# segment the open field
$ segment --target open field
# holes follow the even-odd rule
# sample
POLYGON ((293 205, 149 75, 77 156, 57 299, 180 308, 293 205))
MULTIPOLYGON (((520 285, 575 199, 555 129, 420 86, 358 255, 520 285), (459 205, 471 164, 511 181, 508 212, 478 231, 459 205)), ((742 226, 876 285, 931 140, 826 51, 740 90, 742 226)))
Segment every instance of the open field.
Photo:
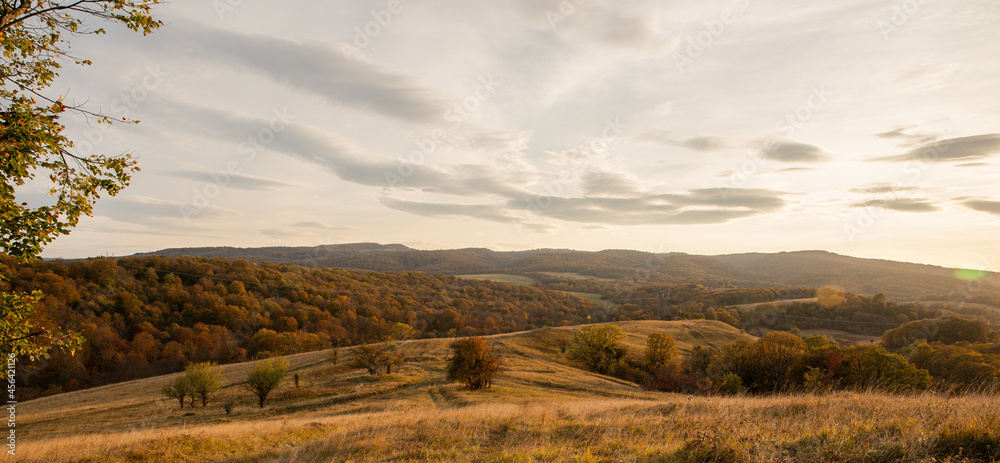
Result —
POLYGON ((606 310, 614 308, 616 304, 608 300, 602 299, 602 295, 597 293, 575 292, 571 291, 567 291, 568 293, 591 301, 595 303, 602 308, 606 310))
MULTIPOLYGON (((508 283, 525 286, 533 285, 535 280, 527 276, 507 274, 481 274, 477 275, 458 275, 459 278, 485 280, 508 283)), ((615 307, 613 302, 602 299, 600 294, 568 291, 563 292, 592 301, 602 308, 607 310, 615 307)), ((544 274, 550 272, 540 272, 544 274)))
MULTIPOLYGON (((324 461, 540 461, 544 462, 823 461, 991 461, 1000 441, 1000 413, 995 396, 948 397, 930 394, 903 397, 850 393, 772 397, 696 397, 645 391, 628 382, 567 367, 556 342, 579 326, 491 336, 497 350, 505 359, 508 371, 486 392, 473 392, 443 379, 449 339, 407 341, 402 348, 409 361, 396 374, 374 377, 345 367, 350 349, 341 349, 337 365, 328 361, 329 351, 288 356, 292 368, 278 392, 262 411, 239 385, 251 364, 224 365, 228 386, 205 408, 178 408, 176 402, 160 397, 158 390, 172 379, 172 375, 58 395, 21 403, 18 407, 18 461, 238 461, 245 462, 324 461), (234 415, 226 417, 220 405, 229 399, 238 402, 234 415), (297 371, 302 379, 300 389, 293 388, 290 377, 297 371)), ((675 337, 682 353, 699 344, 717 346, 748 336, 718 321, 618 322, 628 336, 625 341, 637 355, 649 334, 662 331, 675 337)))
POLYGON ((612 282, 617 280, 610 278, 605 278, 587 275, 583 275, 578 273, 570 272, 535 272, 537 273, 557 277, 576 279, 590 280, 601 281, 605 281, 612 282))

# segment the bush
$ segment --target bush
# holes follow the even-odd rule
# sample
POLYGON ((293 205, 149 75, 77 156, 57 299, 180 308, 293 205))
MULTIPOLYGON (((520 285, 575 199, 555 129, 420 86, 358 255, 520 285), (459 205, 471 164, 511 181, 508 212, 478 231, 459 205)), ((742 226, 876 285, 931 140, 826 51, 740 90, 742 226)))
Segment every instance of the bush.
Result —
POLYGON ((463 382, 472 390, 477 390, 490 387, 494 378, 502 369, 502 359, 492 353, 492 346, 479 336, 456 341, 451 344, 453 354, 448 363, 448 380, 463 382))
POLYGON ((627 347, 620 342, 625 336, 624 332, 616 325, 597 326, 590 325, 584 327, 575 333, 571 342, 571 346, 567 355, 571 361, 588 370, 603 374, 611 375, 626 362, 627 347))
POLYGON ((930 385, 931 377, 927 370, 919 369, 901 355, 887 352, 882 345, 865 345, 863 346, 852 346, 842 350, 843 360, 837 369, 836 375, 843 387, 860 390, 879 390, 895 393, 926 389, 930 385))
POLYGON ((270 359, 256 364, 248 376, 245 386, 247 390, 254 394, 259 399, 259 407, 263 408, 267 397, 279 384, 281 380, 286 373, 288 368, 288 362, 283 359, 270 359))
POLYGON ((190 385, 186 376, 180 376, 171 383, 163 387, 161 391, 166 397, 179 400, 180 408, 184 407, 185 398, 190 395, 193 396, 190 385))
POLYGON ((398 348, 395 343, 387 342, 377 345, 370 344, 358 346, 352 349, 353 358, 349 366, 356 368, 365 368, 370 375, 380 375, 383 371, 387 374, 391 374, 392 367, 403 363, 403 357, 398 354, 398 348))
POLYGON ((223 382, 223 376, 222 372, 215 363, 206 362, 189 365, 186 369, 186 378, 190 387, 190 391, 191 395, 200 397, 202 402, 202 407, 206 406, 209 399, 221 386, 223 382))

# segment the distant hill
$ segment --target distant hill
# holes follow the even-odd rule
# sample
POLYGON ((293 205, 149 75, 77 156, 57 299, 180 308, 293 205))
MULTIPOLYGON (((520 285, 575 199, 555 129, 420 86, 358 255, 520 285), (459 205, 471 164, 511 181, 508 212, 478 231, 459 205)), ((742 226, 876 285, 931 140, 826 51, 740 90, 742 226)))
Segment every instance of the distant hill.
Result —
MULTIPOLYGON (((745 271, 763 275, 770 280, 792 286, 820 287, 834 285, 839 286, 852 293, 865 294, 883 293, 892 298, 916 298, 930 294, 947 295, 952 292, 961 291, 967 287, 967 283, 955 278, 955 270, 937 266, 844 256, 824 251, 800 251, 796 252, 738 254, 713 256, 718 260, 745 271)), ((998 290, 997 285, 988 283, 984 286, 993 290, 998 290)), ((1000 282, 995 273, 988 281, 1000 282)))
POLYGON ((472 248, 448 250, 417 250, 401 245, 383 245, 370 243, 309 247, 234 248, 230 247, 196 248, 177 248, 137 254, 137 257, 158 255, 171 257, 190 256, 241 259, 256 263, 265 262, 321 267, 385 271, 414 271, 449 274, 560 272, 620 280, 678 284, 683 283, 695 283, 710 286, 767 286, 772 283, 763 277, 709 257, 675 253, 660 254, 627 250, 608 250, 593 252, 556 249, 544 249, 524 251, 498 252, 483 248, 472 248))
MULTIPOLYGON (((913 300, 939 294, 942 300, 957 292, 969 297, 968 284, 955 278, 955 270, 936 266, 845 256, 823 251, 809 251, 702 256, 679 253, 654 253, 626 250, 608 250, 593 252, 558 249, 500 252, 482 248, 419 251, 399 244, 358 243, 302 247, 236 248, 230 247, 188 248, 169 249, 136 255, 189 256, 215 257, 319 267, 390 271, 413 271, 459 275, 465 274, 554 272, 612 279, 641 284, 699 284, 709 287, 839 286, 852 293, 865 294, 883 293, 896 300, 913 300)), ((1000 296, 1000 276, 990 273, 972 296, 1000 296)))

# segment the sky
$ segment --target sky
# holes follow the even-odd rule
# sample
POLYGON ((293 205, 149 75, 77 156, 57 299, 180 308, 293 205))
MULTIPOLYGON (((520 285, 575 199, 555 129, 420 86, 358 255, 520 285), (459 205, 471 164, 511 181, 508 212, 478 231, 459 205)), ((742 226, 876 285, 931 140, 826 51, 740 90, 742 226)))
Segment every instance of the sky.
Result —
MULTIPOLYGON (((94 61, 90 67, 67 65, 51 91, 113 116, 139 120, 138 125, 96 125, 80 119, 64 120, 79 155, 134 153, 142 170, 119 196, 99 200, 91 217, 47 247, 43 257, 119 256, 165 248, 201 246, 300 246, 360 242, 399 243, 419 249, 483 247, 500 251, 542 248, 615 249, 713 254, 821 249, 848 255, 998 271, 1000 214, 1000 4, 993 0, 690 1, 514 0, 503 2, 430 0, 255 2, 215 0, 165 4, 154 13, 167 24, 149 37, 112 27, 106 35, 71 38, 74 54, 94 61)), ((32 184, 18 194, 35 202, 44 201, 45 185, 32 184)))

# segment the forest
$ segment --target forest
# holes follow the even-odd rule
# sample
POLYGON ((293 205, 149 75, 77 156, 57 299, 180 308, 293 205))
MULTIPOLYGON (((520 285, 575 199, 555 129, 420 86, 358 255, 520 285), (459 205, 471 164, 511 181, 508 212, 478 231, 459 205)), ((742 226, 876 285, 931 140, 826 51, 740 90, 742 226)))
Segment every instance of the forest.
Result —
POLYGON ((191 361, 226 363, 384 340, 394 323, 411 325, 419 338, 485 335, 534 329, 546 326, 579 324, 600 310, 594 303, 562 292, 483 281, 462 280, 452 276, 410 272, 393 273, 306 268, 300 266, 250 263, 240 260, 153 257, 135 258, 98 258, 81 261, 56 261, 19 264, 7 257, 0 258, 0 264, 15 270, 2 291, 29 292, 39 290, 45 295, 37 305, 35 318, 41 327, 69 329, 81 333, 85 340, 80 352, 56 352, 47 360, 21 363, 19 391, 27 398, 178 371, 191 361))

